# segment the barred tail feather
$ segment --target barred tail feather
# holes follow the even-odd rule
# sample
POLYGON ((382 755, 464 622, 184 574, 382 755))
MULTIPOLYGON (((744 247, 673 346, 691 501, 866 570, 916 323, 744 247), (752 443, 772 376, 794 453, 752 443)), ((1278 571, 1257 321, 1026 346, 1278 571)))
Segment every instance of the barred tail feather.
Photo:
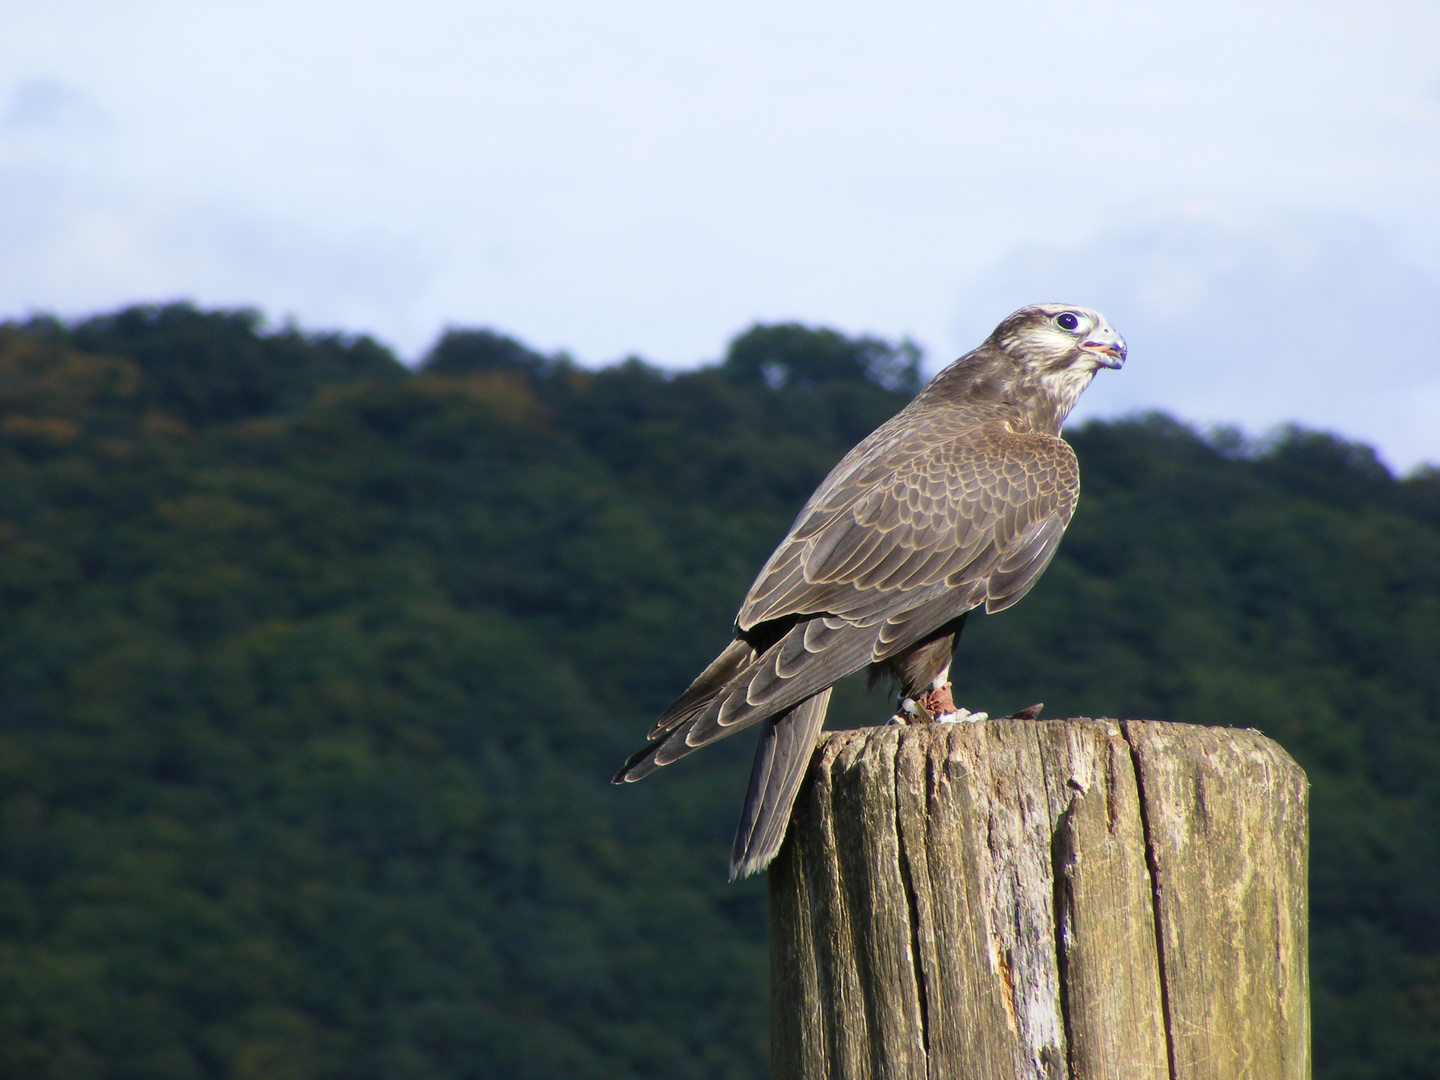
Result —
POLYGON ((794 803, 826 715, 832 689, 826 688, 783 713, 765 721, 757 748, 747 793, 732 849, 730 864, 730 880, 745 877, 764 869, 774 857, 783 842, 794 803))

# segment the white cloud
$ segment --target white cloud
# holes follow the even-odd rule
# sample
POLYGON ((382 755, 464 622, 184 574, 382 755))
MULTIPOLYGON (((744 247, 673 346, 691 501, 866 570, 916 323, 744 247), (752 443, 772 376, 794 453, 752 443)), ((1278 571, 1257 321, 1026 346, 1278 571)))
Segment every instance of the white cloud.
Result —
MULTIPOLYGON (((796 319, 923 341, 937 358, 971 346, 952 318, 962 286, 1021 244, 1064 248, 1141 205, 1187 196, 1293 226, 1292 260, 1305 260, 1306 214, 1369 220, 1391 241, 1396 259, 1440 270, 1440 99, 1435 95, 1440 8, 1430 0, 1382 0, 1369 4, 1231 0, 1164 6, 1137 0, 970 5, 922 0, 881 7, 841 0, 694 1, 349 0, 57 0, 7 9, 0 59, 0 318, 38 307, 71 313, 187 295, 203 303, 260 305, 274 316, 374 333, 413 358, 445 324, 494 324, 537 345, 600 361, 635 352, 674 366, 716 356, 729 336, 755 319, 796 319)), ((1225 274, 1217 253, 1181 244, 1150 255, 1135 304, 1177 318, 1225 274)))
POLYGON ((34 78, 17 83, 0 118, 0 144, 8 157, 66 161, 73 166, 94 166, 107 148, 113 132, 112 118, 81 88, 53 78, 34 78))
POLYGON ((277 316, 301 315, 307 324, 342 329, 383 328, 421 338, 432 330, 414 324, 413 308, 429 284, 432 268, 416 242, 371 229, 324 230, 194 186, 119 177, 108 167, 115 126, 106 112, 82 91, 57 79, 37 78, 19 84, 0 117, 0 298, 11 315, 40 310, 79 315, 124 304, 185 298, 216 306, 258 306, 277 316))

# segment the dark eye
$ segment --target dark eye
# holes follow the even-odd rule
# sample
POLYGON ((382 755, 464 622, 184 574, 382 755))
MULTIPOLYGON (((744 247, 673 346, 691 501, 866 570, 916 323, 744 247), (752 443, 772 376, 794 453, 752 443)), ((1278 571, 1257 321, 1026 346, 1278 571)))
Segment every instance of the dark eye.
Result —
POLYGON ((1056 320, 1057 324, 1062 328, 1068 331, 1073 331, 1079 326, 1079 320, 1074 313, 1067 312, 1058 316, 1056 320))

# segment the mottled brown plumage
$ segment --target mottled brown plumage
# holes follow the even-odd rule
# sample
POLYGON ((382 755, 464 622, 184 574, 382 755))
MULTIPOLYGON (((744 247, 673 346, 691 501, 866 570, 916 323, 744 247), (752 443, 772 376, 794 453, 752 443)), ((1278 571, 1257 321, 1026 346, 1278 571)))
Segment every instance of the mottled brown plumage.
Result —
POLYGON ((756 579, 736 619, 735 639, 651 728, 648 745, 631 757, 614 780, 630 782, 742 727, 765 723, 731 864, 732 877, 763 869, 778 848, 834 682, 863 667, 898 677, 902 696, 913 697, 945 683, 951 655, 967 612, 982 605, 989 614, 1006 609, 1024 596, 1047 566, 1073 513, 1080 487, 1075 455, 1058 434, 1065 418, 1098 367, 1121 367, 1125 344, 1098 313, 1075 306, 1044 304, 1025 308, 1008 317, 980 347, 945 368, 904 409, 849 452, 814 493, 756 579))

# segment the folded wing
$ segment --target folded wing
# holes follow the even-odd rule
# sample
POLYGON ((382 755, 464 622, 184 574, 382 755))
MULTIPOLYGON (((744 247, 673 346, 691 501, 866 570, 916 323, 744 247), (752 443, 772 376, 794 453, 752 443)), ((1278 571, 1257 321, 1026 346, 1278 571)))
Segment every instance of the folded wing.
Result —
POLYGON ((736 620, 737 639, 654 724, 648 745, 631 758, 615 779, 633 780, 731 732, 790 710, 861 667, 899 654, 962 613, 982 604, 992 613, 1019 601, 1047 566, 1072 515, 1078 493, 1078 468, 1072 449, 1056 436, 1014 433, 1000 423, 945 431, 928 422, 901 429, 894 422, 879 429, 844 458, 812 497, 753 585, 736 620))

